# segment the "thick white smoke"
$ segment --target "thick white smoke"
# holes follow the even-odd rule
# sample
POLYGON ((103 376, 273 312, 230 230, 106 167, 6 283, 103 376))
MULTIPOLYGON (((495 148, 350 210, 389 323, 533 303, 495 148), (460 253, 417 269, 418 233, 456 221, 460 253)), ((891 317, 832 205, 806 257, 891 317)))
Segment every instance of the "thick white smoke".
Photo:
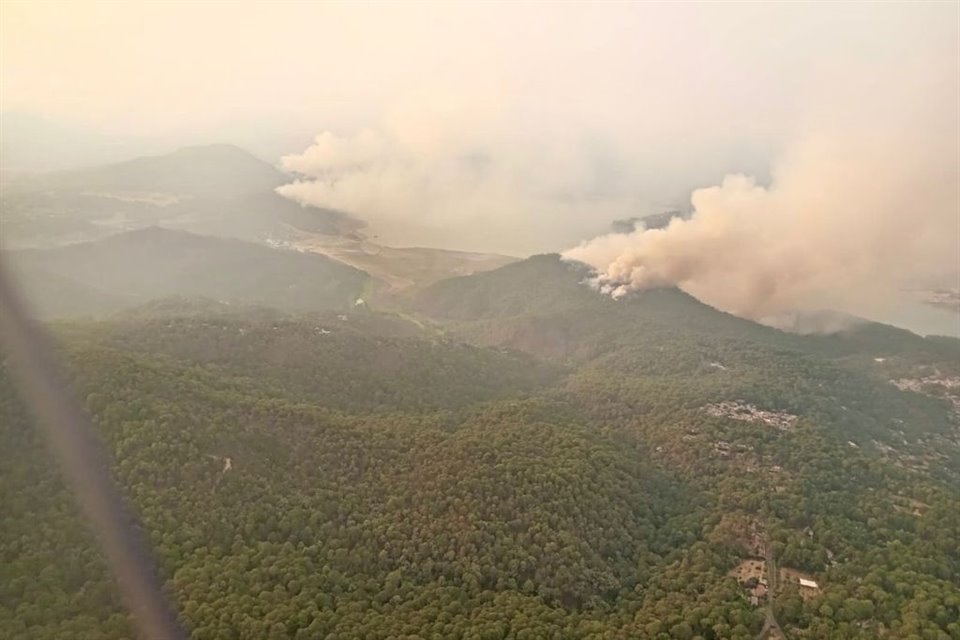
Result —
POLYGON ((446 89, 429 92, 397 107, 374 126, 353 134, 321 133, 303 153, 284 157, 282 166, 300 177, 277 192, 301 203, 347 211, 370 223, 370 233, 379 235, 381 242, 397 245, 419 244, 471 250, 523 253, 552 250, 604 228, 606 220, 634 213, 634 200, 606 190, 603 181, 604 150, 588 138, 580 127, 566 130, 525 121, 516 104, 502 104, 495 90, 476 91, 446 89))
POLYGON ((719 183, 692 193, 690 217, 662 229, 599 237, 565 253, 592 266, 599 272, 598 285, 616 295, 650 286, 677 285, 714 306, 755 319, 797 310, 829 308, 870 316, 902 287, 957 287, 960 225, 960 65, 955 8, 857 4, 813 16, 793 5, 751 8, 775 20, 772 32, 723 5, 696 19, 695 37, 680 39, 653 29, 642 39, 626 28, 623 43, 605 50, 606 31, 585 28, 530 57, 505 60, 494 71, 481 64, 454 79, 423 74, 424 87, 409 90, 364 129, 322 134, 303 153, 285 158, 284 165, 300 177, 278 191, 304 204, 343 209, 367 221, 384 244, 419 244, 516 254, 561 250, 610 228, 610 222, 673 208, 696 185, 719 183), (568 46, 582 35, 583 46, 568 46))
MULTIPOLYGON (((910 87, 899 87, 905 94, 894 96, 888 91, 873 92, 878 101, 870 110, 838 109, 817 115, 818 125, 802 132, 775 166, 772 180, 767 187, 744 175, 728 175, 720 185, 693 191, 690 219, 674 219, 668 227, 598 237, 567 251, 565 257, 592 265, 599 274, 594 284, 615 297, 644 288, 676 285, 709 304, 744 317, 769 320, 796 310, 834 309, 866 316, 892 303, 898 290, 915 287, 958 286, 960 265, 960 128, 955 97, 944 102, 931 100, 932 93, 911 94, 910 87)), ((955 78, 944 85, 944 91, 957 87, 955 78)))

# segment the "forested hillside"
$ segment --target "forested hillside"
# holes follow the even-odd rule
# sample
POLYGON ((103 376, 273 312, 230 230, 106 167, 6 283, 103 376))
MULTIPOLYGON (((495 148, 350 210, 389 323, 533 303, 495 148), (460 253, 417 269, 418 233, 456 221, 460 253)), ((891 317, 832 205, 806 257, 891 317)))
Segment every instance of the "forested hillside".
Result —
POLYGON ((267 305, 289 310, 345 309, 351 307, 371 280, 364 272, 319 255, 274 249, 257 244, 154 227, 114 235, 100 240, 54 248, 7 252, 3 257, 21 280, 38 315, 49 318, 104 314, 167 296, 203 296, 225 301, 267 305))
MULTIPOLYGON (((720 313, 673 289, 613 302, 582 285, 583 271, 546 255, 486 273, 439 283, 420 293, 405 317, 364 310, 302 314, 185 299, 159 302, 107 320, 52 324, 75 385, 110 453, 115 476, 142 519, 171 598, 191 638, 422 638, 507 639, 538 638, 755 638, 771 613, 790 638, 960 638, 960 460, 958 343, 865 324, 835 336, 794 336, 720 313), (763 566, 773 594, 734 574, 752 560, 763 566)), ((0 510, 17 516, 0 519, 0 635, 21 638, 129 638, 130 627, 108 574, 4 368, 0 372, 0 510)))

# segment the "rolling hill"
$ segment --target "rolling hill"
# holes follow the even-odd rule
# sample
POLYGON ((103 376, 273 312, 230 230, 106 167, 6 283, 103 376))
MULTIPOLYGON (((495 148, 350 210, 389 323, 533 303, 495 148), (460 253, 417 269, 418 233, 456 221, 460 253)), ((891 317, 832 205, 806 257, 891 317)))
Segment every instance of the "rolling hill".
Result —
POLYGON ((647 342, 663 329, 693 331, 777 342, 793 342, 792 336, 716 310, 675 288, 652 289, 617 300, 601 294, 585 284, 592 274, 586 265, 564 261, 556 253, 535 256, 492 271, 441 281, 419 292, 412 300, 411 309, 447 323, 454 332, 485 343, 506 345, 552 357, 587 357, 639 340, 647 342))
POLYGON ((99 240, 54 248, 6 252, 4 258, 9 261, 38 312, 45 317, 110 312, 150 300, 174 295, 207 297, 235 302, 262 304, 283 309, 309 310, 350 308, 369 282, 369 277, 361 271, 318 255, 270 248, 259 244, 152 227, 119 234, 99 240))
MULTIPOLYGON (((953 433, 949 410, 927 398, 903 393, 888 381, 929 369, 960 375, 960 341, 948 338, 924 338, 897 328, 866 322, 852 325, 845 331, 829 335, 796 335, 723 313, 674 288, 652 289, 615 300, 586 286, 589 271, 582 265, 567 262, 554 255, 541 255, 488 272, 443 281, 425 289, 412 300, 412 308, 440 323, 450 335, 479 345, 511 348, 578 368, 575 387, 582 393, 596 392, 596 385, 636 386, 654 394, 667 378, 674 389, 687 389, 684 402, 696 406, 736 399, 812 418, 826 426, 831 437, 860 442, 913 440, 953 433)), ((955 458, 960 452, 950 447, 955 458)))
POLYGON ((586 265, 563 260, 556 253, 536 256, 485 272, 443 280, 419 292, 410 300, 409 308, 449 325, 453 330, 470 332, 482 337, 484 327, 494 329, 499 333, 490 339, 497 343, 511 343, 510 326, 522 333, 523 326, 554 321, 568 326, 572 348, 580 348, 610 338, 618 344, 626 340, 645 340, 634 332, 640 327, 652 332, 660 328, 680 329, 739 339, 835 357, 860 353, 882 357, 913 354, 924 359, 938 356, 960 357, 960 340, 947 337, 922 337, 903 329, 852 317, 843 329, 832 333, 799 335, 733 316, 702 303, 677 288, 659 288, 634 293, 617 300, 601 294, 585 284, 592 274, 586 265), (580 325, 572 324, 578 317, 580 325))
POLYGON ((181 197, 238 199, 247 196, 272 190, 286 181, 285 174, 240 148, 228 143, 204 146, 184 147, 167 154, 141 157, 126 161, 93 167, 36 175, 12 186, 17 191, 132 193, 155 193, 181 197))

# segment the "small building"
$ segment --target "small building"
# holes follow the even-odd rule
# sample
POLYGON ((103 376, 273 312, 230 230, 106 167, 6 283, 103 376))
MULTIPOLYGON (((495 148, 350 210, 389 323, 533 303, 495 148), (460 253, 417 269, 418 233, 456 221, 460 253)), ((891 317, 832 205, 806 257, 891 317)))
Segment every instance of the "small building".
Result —
POLYGON ((799 583, 801 588, 806 588, 810 589, 819 590, 819 586, 817 582, 803 578, 799 578, 799 583))

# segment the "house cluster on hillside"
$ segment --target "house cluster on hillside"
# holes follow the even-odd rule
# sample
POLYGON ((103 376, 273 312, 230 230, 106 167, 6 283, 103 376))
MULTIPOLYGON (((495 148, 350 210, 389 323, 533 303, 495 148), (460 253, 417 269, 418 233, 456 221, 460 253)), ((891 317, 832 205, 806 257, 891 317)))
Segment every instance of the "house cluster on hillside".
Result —
POLYGON ((754 405, 739 401, 724 401, 719 403, 708 404, 702 408, 710 415, 716 417, 723 417, 753 423, 760 423, 784 431, 793 430, 799 418, 795 415, 780 411, 770 411, 760 409, 754 405))
POLYGON ((948 376, 943 374, 935 368, 934 373, 920 378, 903 378, 889 381, 901 391, 907 391, 935 397, 942 397, 950 402, 955 413, 960 415, 960 376, 948 376), (933 387, 939 387, 939 393, 934 392, 933 387))

